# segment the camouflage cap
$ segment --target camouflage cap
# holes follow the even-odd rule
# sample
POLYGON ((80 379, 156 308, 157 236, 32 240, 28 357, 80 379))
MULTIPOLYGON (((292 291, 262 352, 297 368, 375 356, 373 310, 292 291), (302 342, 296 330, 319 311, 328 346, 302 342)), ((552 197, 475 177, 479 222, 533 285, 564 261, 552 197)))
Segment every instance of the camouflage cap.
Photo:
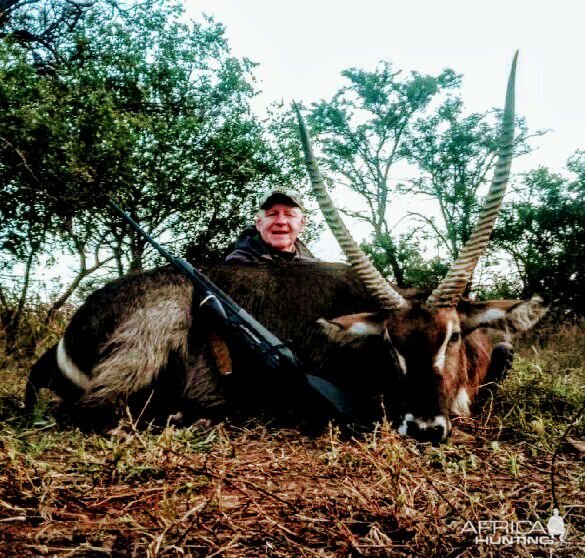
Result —
POLYGON ((304 213, 305 209, 299 192, 291 188, 283 187, 276 187, 268 190, 260 197, 259 204, 259 209, 267 209, 277 203, 291 204, 299 207, 304 213))

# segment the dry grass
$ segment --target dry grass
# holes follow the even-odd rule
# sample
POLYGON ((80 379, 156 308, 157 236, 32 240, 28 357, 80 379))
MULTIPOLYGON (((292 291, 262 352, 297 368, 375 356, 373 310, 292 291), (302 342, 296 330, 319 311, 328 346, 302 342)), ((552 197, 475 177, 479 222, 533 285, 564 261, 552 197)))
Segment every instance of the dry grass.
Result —
POLYGON ((6 362, 0 389, 0 556, 285 556, 551 556, 551 549, 544 546, 495 546, 475 544, 472 532, 462 532, 468 520, 540 520, 545 524, 556 500, 569 525, 568 543, 552 548, 553 556, 577 556, 583 551, 585 527, 583 510, 585 475, 582 457, 566 439, 585 439, 583 420, 577 418, 584 399, 585 367, 585 327, 584 323, 544 329, 521 345, 513 371, 502 387, 486 400, 473 419, 459 420, 451 443, 436 447, 401 438, 386 425, 356 440, 341 435, 333 426, 319 438, 304 437, 294 430, 272 429, 264 424, 222 425, 200 430, 195 428, 136 431, 129 422, 121 436, 88 435, 54 422, 49 412, 41 413, 35 426, 27 426, 20 416, 26 357, 6 362))

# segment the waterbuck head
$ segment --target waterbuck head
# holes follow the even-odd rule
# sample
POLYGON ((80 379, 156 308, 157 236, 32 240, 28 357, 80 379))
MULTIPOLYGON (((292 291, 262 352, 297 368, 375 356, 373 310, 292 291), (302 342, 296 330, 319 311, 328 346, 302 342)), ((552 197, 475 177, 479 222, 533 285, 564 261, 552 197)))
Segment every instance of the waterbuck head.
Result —
POLYGON ((428 298, 420 300, 406 298, 394 290, 375 268, 353 239, 344 225, 327 192, 311 148, 305 124, 296 106, 302 144, 313 190, 326 220, 351 265, 380 304, 381 312, 342 316, 329 321, 319 320, 331 341, 343 344, 354 344, 370 336, 382 336, 398 369, 392 372, 402 375, 400 432, 417 438, 438 441, 447 437, 451 429, 450 415, 469 415, 469 404, 475 392, 486 376, 491 354, 491 347, 485 335, 480 335, 477 329, 485 327, 504 328, 511 331, 529 329, 544 312, 539 301, 497 301, 474 303, 462 300, 463 293, 479 258, 487 246, 506 188, 511 164, 514 133, 514 88, 516 60, 515 56, 508 83, 499 154, 492 182, 473 232, 444 279, 428 298))
POLYGON ((393 405, 400 405, 392 410, 395 417, 398 410, 398 432, 423 440, 441 441, 451 433, 451 416, 469 416, 470 404, 480 385, 484 382, 490 363, 492 347, 487 336, 478 330, 482 328, 502 329, 510 333, 527 330, 535 324, 545 312, 539 297, 528 301, 500 300, 481 302, 460 301, 454 308, 436 308, 421 300, 411 299, 403 306, 374 313, 365 313, 342 316, 331 320, 318 320, 331 342, 355 347, 371 336, 382 336, 387 350, 393 354, 394 369, 380 373, 398 374, 401 380, 394 384, 400 392, 387 394, 393 405))

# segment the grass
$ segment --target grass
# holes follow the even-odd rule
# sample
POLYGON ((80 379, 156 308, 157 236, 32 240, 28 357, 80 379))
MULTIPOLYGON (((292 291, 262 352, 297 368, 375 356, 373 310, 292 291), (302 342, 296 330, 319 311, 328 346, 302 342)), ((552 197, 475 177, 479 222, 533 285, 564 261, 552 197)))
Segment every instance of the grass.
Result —
MULTIPOLYGON (((407 556, 551 556, 578 556, 585 546, 584 496, 585 474, 582 456, 571 441, 585 439, 585 420, 580 413, 585 397, 585 323, 544 326, 517 344, 517 359, 508 377, 478 408, 473 418, 457 420, 454 437, 440 448, 403 438, 384 423, 366 436, 347 440, 333 425, 317 439, 303 436, 293 429, 274 429, 264 423, 136 430, 130 420, 117 435, 85 434, 52 418, 50 403, 41 409, 33 426, 23 421, 21 404, 26 371, 33 357, 24 351, 15 358, 2 357, 0 392, 0 556, 100 557, 105 556, 277 556, 407 556), (555 501, 569 525, 568 543, 550 548, 540 545, 478 545, 466 526, 484 520, 544 522, 551 516, 555 501)), ((58 327, 42 336, 44 346, 58 334, 58 327)))

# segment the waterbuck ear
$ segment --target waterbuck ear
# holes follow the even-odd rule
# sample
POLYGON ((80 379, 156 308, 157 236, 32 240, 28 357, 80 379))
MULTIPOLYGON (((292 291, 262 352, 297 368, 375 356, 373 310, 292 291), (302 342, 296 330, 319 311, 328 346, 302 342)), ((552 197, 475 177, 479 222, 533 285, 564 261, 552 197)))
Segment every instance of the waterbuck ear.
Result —
POLYGON ((549 309, 543 303, 542 298, 535 296, 529 301, 498 300, 481 302, 462 302, 458 307, 462 328, 466 334, 476 329, 482 327, 501 329, 507 329, 512 332, 525 331, 533 327, 546 313, 549 309))
POLYGON ((360 313, 338 317, 332 320, 320 319, 316 322, 320 325, 330 341, 341 344, 345 344, 357 341, 370 336, 380 335, 383 333, 386 316, 381 313, 360 313))

